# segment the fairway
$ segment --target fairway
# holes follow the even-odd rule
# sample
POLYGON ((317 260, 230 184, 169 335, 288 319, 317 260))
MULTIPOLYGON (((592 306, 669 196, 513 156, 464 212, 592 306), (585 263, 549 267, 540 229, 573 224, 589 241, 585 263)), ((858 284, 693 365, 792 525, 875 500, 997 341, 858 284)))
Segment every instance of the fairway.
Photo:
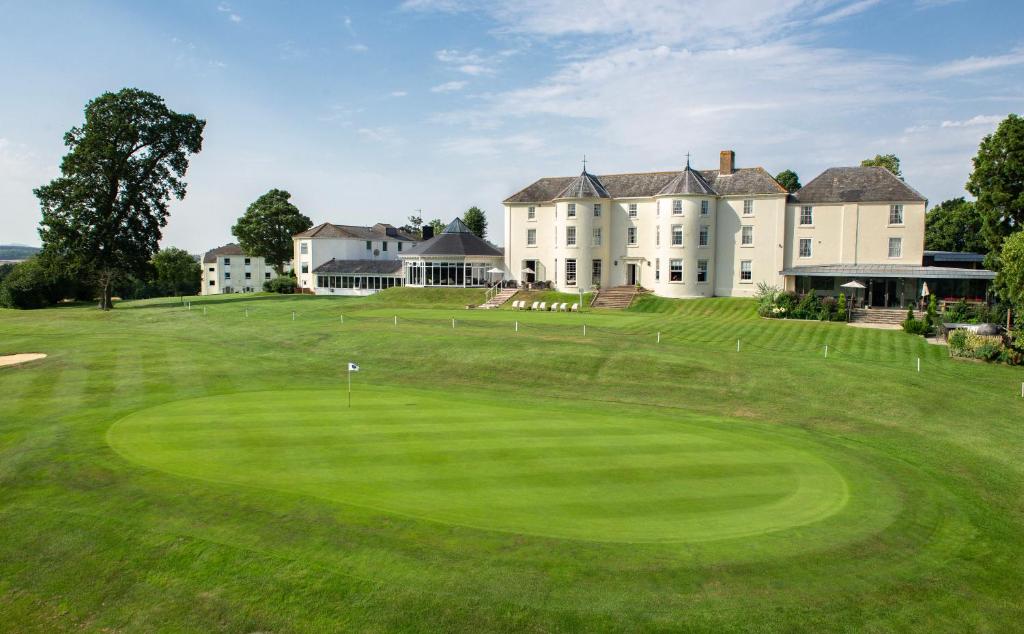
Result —
POLYGON ((299 493, 437 521, 485 529, 600 541, 699 541, 755 535, 820 521, 842 510, 848 499, 845 479, 818 454, 822 449, 750 426, 704 417, 589 410, 564 403, 555 408, 500 407, 482 400, 432 396, 410 390, 360 389, 352 410, 339 392, 255 392, 174 402, 134 413, 114 425, 107 436, 112 446, 129 459, 175 474, 299 493))
POLYGON ((0 631, 322 632, 327 631, 929 631, 1013 631, 1022 622, 1024 435, 1020 369, 958 362, 921 338, 836 324, 758 319, 751 301, 641 299, 631 310, 569 314, 465 310, 475 291, 395 289, 367 298, 248 296, 126 302, 107 313, 76 306, 37 311, 0 311, 0 355, 31 351, 48 356, 0 371, 0 631), (356 362, 351 409, 347 405, 345 367, 356 362))

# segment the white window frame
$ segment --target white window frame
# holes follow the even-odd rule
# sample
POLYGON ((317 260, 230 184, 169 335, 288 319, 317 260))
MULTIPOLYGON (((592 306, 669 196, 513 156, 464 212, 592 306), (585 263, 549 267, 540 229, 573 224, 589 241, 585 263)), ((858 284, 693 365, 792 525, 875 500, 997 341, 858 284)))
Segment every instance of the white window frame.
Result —
POLYGON ((683 225, 679 224, 673 224, 671 227, 671 245, 675 247, 684 245, 685 235, 683 225))
POLYGON ((698 245, 699 248, 705 248, 709 247, 710 241, 710 225, 701 225, 699 230, 698 245))
POLYGON ((534 248, 537 244, 537 229, 533 228, 529 228, 527 231, 526 245, 534 248))
POLYGON ((710 205, 708 200, 702 200, 701 203, 700 216, 706 217, 710 215, 710 211, 709 209, 710 205))
POLYGON ((741 225, 741 239, 740 243, 741 247, 754 247, 754 225, 741 225))
POLYGON ((594 227, 592 233, 592 246, 597 247, 602 246, 602 229, 599 227, 594 227))
POLYGON ((567 203, 567 217, 576 217, 576 203, 567 203))
POLYGON ((682 258, 674 258, 669 260, 669 283, 684 283, 684 263, 682 258), (673 279, 674 274, 678 274, 678 279, 673 279))
POLYGON ((739 279, 740 283, 752 283, 753 279, 752 272, 752 260, 741 260, 739 268, 739 279))
POLYGON ((902 204, 891 204, 889 212, 889 219, 888 226, 904 226, 904 210, 902 204))
POLYGON ((527 220, 536 220, 536 206, 528 206, 527 213, 527 220))
POLYGON ((566 247, 576 247, 577 243, 576 226, 566 226, 566 247))
POLYGON ((810 227, 814 225, 813 214, 813 206, 807 205, 800 207, 799 226, 806 227, 810 227))
POLYGON ((898 259, 902 257, 902 237, 890 237, 888 245, 888 257, 892 259, 898 259), (896 248, 894 253, 894 244, 896 248))
POLYGON ((743 216, 754 216, 754 208, 753 210, 754 200, 752 199, 743 199, 743 216))
POLYGON ((638 242, 638 232, 637 227, 627 227, 627 246, 637 246, 638 242))
POLYGON ((811 258, 813 251, 813 240, 810 238, 800 238, 798 244, 798 256, 801 258, 811 258))
POLYGON ((600 203, 594 203, 593 206, 593 216, 596 217, 601 217, 602 211, 602 204, 600 203))
POLYGON ((570 258, 565 260, 566 286, 576 286, 577 282, 577 277, 576 258, 570 258))
POLYGON ((673 200, 672 215, 682 215, 683 211, 682 200, 673 200))
POLYGON ((699 284, 706 284, 708 281, 708 259, 698 259, 696 267, 696 282, 699 284), (703 281, 701 277, 702 273, 704 277, 703 281))
POLYGON ((628 203, 627 208, 628 213, 628 217, 632 218, 636 218, 638 213, 637 203, 628 203))
POLYGON ((593 259, 592 264, 591 275, 592 279, 591 284, 596 287, 600 287, 603 273, 603 260, 599 259, 593 259))

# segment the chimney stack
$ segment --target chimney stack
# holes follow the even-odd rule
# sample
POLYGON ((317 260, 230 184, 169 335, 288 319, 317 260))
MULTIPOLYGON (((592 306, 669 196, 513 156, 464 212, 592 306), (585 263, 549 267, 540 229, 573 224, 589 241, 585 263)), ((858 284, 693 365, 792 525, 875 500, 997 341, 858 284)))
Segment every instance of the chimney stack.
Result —
POLYGON ((434 237, 434 230, 432 225, 426 224, 422 227, 422 240, 428 240, 434 237))
POLYGON ((731 150, 724 150, 720 152, 720 164, 719 175, 729 175, 733 173, 735 169, 735 152, 731 150))

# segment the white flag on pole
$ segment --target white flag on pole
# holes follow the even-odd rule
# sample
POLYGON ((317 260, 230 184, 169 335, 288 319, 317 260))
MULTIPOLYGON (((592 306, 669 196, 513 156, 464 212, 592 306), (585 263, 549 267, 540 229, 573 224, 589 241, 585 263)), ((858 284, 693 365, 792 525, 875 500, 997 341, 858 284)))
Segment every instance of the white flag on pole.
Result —
POLYGON ((351 372, 358 372, 360 368, 359 367, 358 365, 352 362, 348 362, 348 371, 351 372))

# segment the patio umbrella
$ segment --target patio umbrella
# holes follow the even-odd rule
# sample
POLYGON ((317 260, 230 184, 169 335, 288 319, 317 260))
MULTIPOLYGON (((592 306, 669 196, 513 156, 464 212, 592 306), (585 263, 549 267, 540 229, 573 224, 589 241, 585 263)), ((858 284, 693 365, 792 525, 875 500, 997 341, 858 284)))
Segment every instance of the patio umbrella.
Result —
POLYGON ((528 267, 522 269, 523 274, 524 273, 530 274, 534 274, 535 272, 532 268, 528 267))
POLYGON ((492 274, 497 274, 505 272, 503 270, 496 267, 493 267, 487 271, 487 273, 492 274))
POLYGON ((928 286, 926 280, 922 285, 921 295, 926 296, 930 295, 929 287, 928 286))
MULTIPOLYGON (((845 288, 850 289, 855 293, 859 290, 865 289, 867 287, 859 282, 855 280, 851 280, 851 281, 841 285, 841 288, 845 288)), ((852 296, 848 302, 848 321, 849 319, 849 305, 852 301, 852 296)))

